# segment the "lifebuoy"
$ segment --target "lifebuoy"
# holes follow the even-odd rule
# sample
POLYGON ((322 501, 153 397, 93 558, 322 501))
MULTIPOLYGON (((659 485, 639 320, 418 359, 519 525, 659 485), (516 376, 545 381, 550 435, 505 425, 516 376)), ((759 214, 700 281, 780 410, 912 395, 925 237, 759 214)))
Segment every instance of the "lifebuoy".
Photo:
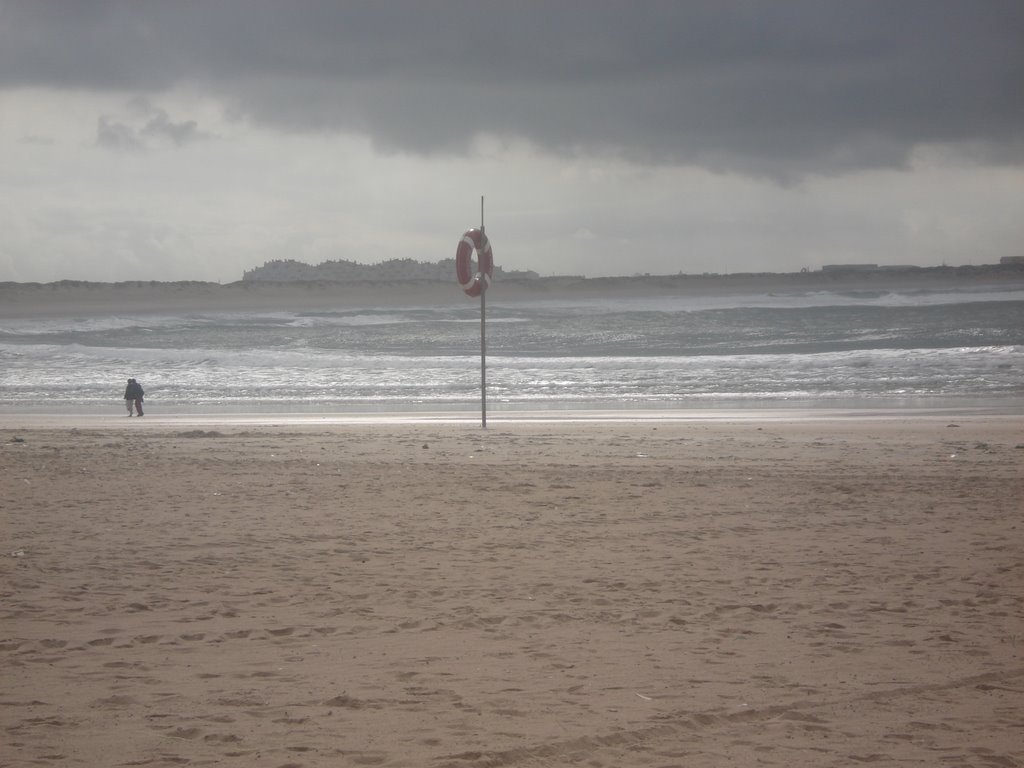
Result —
POLYGON ((471 297, 477 297, 490 286, 493 270, 493 254, 490 243, 486 235, 479 229, 474 228, 465 232, 457 247, 456 256, 456 271, 458 283, 467 295, 471 297), (473 273, 471 267, 471 259, 474 249, 477 253, 478 267, 477 273, 473 273))

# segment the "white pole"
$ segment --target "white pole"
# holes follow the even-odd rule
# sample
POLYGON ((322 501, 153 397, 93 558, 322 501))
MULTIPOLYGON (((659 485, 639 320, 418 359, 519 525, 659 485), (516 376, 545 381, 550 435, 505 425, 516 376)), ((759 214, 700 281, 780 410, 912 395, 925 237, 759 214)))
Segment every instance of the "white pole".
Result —
MULTIPOLYGON (((486 402, 486 347, 485 312, 486 280, 481 273, 481 291, 480 295, 481 303, 481 414, 482 428, 486 429, 487 425, 486 402)), ((485 242, 484 213, 484 196, 481 196, 481 242, 485 242)), ((478 254, 478 268, 480 267, 478 254)))

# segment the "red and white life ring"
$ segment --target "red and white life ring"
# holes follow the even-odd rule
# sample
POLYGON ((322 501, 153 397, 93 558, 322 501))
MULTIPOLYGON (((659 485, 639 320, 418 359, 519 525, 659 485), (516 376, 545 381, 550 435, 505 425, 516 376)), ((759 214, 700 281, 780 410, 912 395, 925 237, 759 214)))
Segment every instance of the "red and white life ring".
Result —
POLYGON ((471 297, 477 297, 490 286, 493 270, 493 255, 490 243, 486 235, 479 229, 474 228, 465 232, 457 247, 456 256, 456 271, 458 283, 467 295, 471 297), (477 253, 478 265, 478 271, 474 274, 471 268, 471 259, 474 249, 477 253))

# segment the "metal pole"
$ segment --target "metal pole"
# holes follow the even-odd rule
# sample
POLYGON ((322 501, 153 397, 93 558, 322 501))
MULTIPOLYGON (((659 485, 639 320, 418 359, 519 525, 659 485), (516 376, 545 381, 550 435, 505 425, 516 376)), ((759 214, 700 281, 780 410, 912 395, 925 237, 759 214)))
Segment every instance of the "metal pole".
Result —
MULTIPOLYGON (((481 303, 481 414, 482 428, 486 429, 487 425, 486 402, 486 343, 485 320, 485 306, 486 282, 482 274, 480 276, 482 288, 480 295, 481 303)), ((481 196, 481 242, 485 240, 484 215, 484 196, 481 196)))

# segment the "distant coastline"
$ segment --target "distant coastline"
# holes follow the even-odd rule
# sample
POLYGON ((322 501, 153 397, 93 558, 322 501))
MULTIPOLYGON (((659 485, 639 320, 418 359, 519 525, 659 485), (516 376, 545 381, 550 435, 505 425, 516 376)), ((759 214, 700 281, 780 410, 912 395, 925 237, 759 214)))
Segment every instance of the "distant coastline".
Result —
MULTIPOLYGON (((0 282, 0 316, 54 315, 219 310, 309 310, 351 307, 455 304, 469 301, 451 278, 447 280, 321 281, 238 281, 226 284, 196 281, 133 281, 112 283, 66 280, 48 283, 0 282)), ((1024 291, 1024 264, 1003 264, 974 266, 869 269, 858 268, 786 273, 762 273, 653 275, 591 278, 572 276, 496 280, 488 295, 499 301, 521 301, 549 299, 731 295, 758 293, 798 293, 816 291, 855 291, 976 290, 986 288, 1024 291)))
MULTIPOLYGON (((374 264, 366 264, 345 260, 330 260, 314 265, 292 259, 266 261, 262 266, 243 272, 242 281, 283 282, 317 282, 321 281, 342 282, 388 281, 409 279, 418 280, 445 281, 456 271, 456 261, 453 257, 435 262, 423 262, 407 258, 388 260, 374 264)), ((505 270, 499 265, 493 265, 493 279, 535 279, 540 275, 534 271, 505 270)))

